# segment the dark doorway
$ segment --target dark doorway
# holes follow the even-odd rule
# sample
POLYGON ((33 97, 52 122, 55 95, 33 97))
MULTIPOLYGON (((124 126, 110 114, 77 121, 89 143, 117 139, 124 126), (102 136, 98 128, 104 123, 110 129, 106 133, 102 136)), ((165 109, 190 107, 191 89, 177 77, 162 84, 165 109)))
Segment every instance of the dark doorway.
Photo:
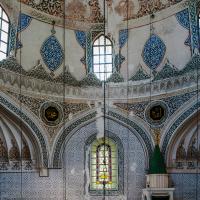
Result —
POLYGON ((169 196, 152 196, 152 200, 169 200, 169 196))

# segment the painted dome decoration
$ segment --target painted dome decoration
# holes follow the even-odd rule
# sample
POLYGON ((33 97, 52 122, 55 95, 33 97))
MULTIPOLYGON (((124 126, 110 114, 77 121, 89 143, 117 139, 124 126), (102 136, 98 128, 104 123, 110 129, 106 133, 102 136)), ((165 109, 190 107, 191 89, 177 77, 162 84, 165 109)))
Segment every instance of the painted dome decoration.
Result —
MULTIPOLYGON (((81 26, 86 23, 90 24, 91 23, 100 23, 104 21, 103 12, 103 6, 102 1, 98 0, 73 0, 75 1, 67 0, 54 0, 50 1, 44 0, 17 0, 28 6, 33 9, 29 9, 28 13, 34 15, 33 17, 39 18, 43 20, 47 17, 51 16, 54 18, 63 18, 65 17, 67 25, 72 26, 77 22, 81 26)), ((114 1, 110 0, 106 0, 106 6, 109 10, 109 13, 113 13, 116 18, 120 18, 124 20, 138 19, 139 18, 159 11, 174 5, 182 1, 183 0, 164 0, 166 1, 158 0, 145 1, 143 0, 116 0, 114 1)), ((61 24, 62 22, 57 22, 61 24)))

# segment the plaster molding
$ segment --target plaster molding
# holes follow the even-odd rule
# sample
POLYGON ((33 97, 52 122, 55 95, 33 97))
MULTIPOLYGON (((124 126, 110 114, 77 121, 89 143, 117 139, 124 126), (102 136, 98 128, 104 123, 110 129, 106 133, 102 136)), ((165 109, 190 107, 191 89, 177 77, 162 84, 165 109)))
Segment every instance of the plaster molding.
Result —
MULTIPOLYGON (((36 95, 39 93, 42 96, 46 96, 63 99, 64 94, 66 99, 72 99, 95 100, 103 100, 104 96, 103 87, 96 87, 92 86, 88 87, 76 87, 65 85, 62 83, 55 83, 30 77, 25 75, 21 75, 19 74, 3 68, 0 68, 0 87, 6 88, 8 90, 13 90, 16 92, 28 93, 32 93, 36 95)), ((190 72, 184 75, 151 82, 151 95, 152 99, 165 95, 169 96, 178 93, 183 93, 187 91, 195 90, 196 86, 196 79, 197 75, 192 72, 190 72)), ((149 98, 150 88, 150 80, 133 81, 118 83, 106 83, 106 91, 109 87, 109 100, 122 100, 133 99, 138 100, 149 98), (129 87, 127 91, 127 83, 129 87)), ((108 96, 106 92, 106 99, 108 96)))

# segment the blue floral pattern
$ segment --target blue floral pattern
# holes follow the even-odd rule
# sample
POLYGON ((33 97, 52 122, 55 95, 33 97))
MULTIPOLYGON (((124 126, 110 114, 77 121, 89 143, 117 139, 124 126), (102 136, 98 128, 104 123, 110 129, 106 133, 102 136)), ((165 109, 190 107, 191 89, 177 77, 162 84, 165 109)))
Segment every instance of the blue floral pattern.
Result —
POLYGON ((9 41, 9 52, 15 49, 16 45, 16 41, 17 27, 15 24, 10 24, 10 28, 9 41))
MULTIPOLYGON (((17 31, 18 33, 23 31, 24 30, 30 25, 32 19, 33 18, 23 13, 20 13, 19 15, 18 22, 17 31)), ((23 47, 23 45, 21 41, 21 38, 20 40, 18 35, 17 37, 16 42, 16 49, 19 49, 23 47)))
POLYGON ((189 35, 185 41, 184 44, 188 46, 191 46, 191 35, 189 33, 189 35))
POLYGON ((145 72, 142 68, 138 68, 140 69, 128 80, 133 81, 137 81, 149 79, 151 78, 151 76, 145 72))
POLYGON ((122 56, 120 52, 119 54, 117 54, 115 55, 114 64, 117 71, 119 71, 120 68, 122 63, 125 61, 125 57, 123 55, 122 56))
POLYGON ((181 11, 176 14, 177 21, 178 21, 180 25, 189 30, 190 28, 189 14, 188 9, 185 9, 181 11))
POLYGON ((153 80, 154 81, 161 80, 169 78, 178 76, 179 75, 179 71, 171 64, 169 62, 165 64, 161 71, 158 72, 155 76, 153 80))
POLYGON ((198 26, 199 28, 198 22, 199 24, 199 20, 198 18, 199 14, 197 13, 198 3, 197 1, 189 1, 189 12, 190 18, 189 16, 190 21, 190 25, 191 39, 191 43, 192 51, 193 55, 195 53, 195 49, 199 49, 199 30, 198 26))
POLYGON ((55 70, 62 64, 64 57, 63 51, 61 46, 59 42, 55 36, 53 35, 52 35, 46 39, 43 44, 40 50, 40 52, 44 62, 51 71, 53 71, 55 70))
POLYGON ((128 29, 123 29, 125 30, 120 30, 119 33, 119 48, 122 48, 126 43, 128 39, 128 29))
POLYGON ((86 47, 86 37, 87 37, 85 32, 81 31, 75 31, 76 39, 81 47, 85 49, 86 47))
POLYGON ((23 45, 19 39, 17 37, 16 44, 16 49, 19 49, 23 47, 23 45))
POLYGON ((18 27, 17 31, 20 32, 24 30, 29 26, 32 19, 33 18, 23 13, 22 12, 19 16, 18 27))
MULTIPOLYGON (((190 26, 189 13, 188 9, 185 9, 181 11, 176 14, 176 18, 180 25, 187 29, 188 31, 190 30, 190 26)), ((190 33, 186 40, 184 44, 188 46, 191 46, 191 36, 190 33)))
POLYGON ((142 56, 144 61, 149 68, 155 70, 161 63, 164 57, 166 50, 166 46, 162 40, 161 41, 160 37, 155 34, 152 34, 148 40, 145 44, 143 51, 143 55, 142 56))

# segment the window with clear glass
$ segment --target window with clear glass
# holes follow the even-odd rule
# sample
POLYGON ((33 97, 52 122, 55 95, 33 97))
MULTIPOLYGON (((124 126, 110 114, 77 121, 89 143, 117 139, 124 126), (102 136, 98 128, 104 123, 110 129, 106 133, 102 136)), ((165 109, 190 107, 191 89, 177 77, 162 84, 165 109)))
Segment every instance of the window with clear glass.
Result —
POLYGON ((9 20, 7 15, 1 6, 0 7, 0 61, 6 58, 8 51, 8 43, 9 27, 9 20))
POLYGON ((96 39, 93 44, 93 71, 100 80, 103 81, 110 77, 113 71, 113 63, 112 54, 113 56, 112 42, 108 38, 103 35, 102 35, 96 39))
POLYGON ((90 189, 93 190, 118 190, 118 154, 117 147, 116 143, 112 140, 107 138, 105 139, 100 139, 96 140, 91 144, 90 163, 90 189))

